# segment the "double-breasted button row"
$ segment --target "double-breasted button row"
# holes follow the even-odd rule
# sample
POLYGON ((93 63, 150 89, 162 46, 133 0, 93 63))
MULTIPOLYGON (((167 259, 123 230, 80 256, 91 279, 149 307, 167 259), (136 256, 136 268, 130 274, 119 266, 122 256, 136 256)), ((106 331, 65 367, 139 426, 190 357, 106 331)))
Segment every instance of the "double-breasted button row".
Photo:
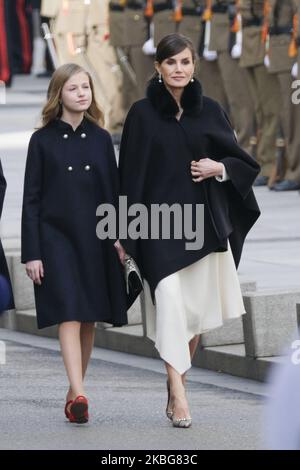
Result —
MULTIPOLYGON (((90 165, 86 165, 84 168, 85 171, 90 171, 91 168, 90 165)), ((72 166, 68 166, 68 171, 71 171, 69 172, 73 171, 73 167, 72 166)))
MULTIPOLYGON (((81 133, 80 137, 83 139, 84 139, 88 136, 84 133, 81 133)), ((68 134, 64 134, 63 137, 64 139, 68 139, 69 135, 68 134)))

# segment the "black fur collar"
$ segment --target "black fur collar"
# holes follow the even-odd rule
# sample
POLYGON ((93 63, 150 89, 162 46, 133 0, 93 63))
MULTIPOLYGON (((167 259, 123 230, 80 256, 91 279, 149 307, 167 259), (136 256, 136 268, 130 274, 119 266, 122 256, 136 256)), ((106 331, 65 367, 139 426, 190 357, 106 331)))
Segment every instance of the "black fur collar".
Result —
MULTIPOLYGON (((156 110, 157 109, 164 117, 173 117, 180 111, 175 100, 165 86, 163 82, 161 84, 158 80, 158 77, 151 79, 147 88, 147 96, 156 110)), ((185 114, 194 115, 194 116, 199 115, 202 109, 203 103, 202 86, 198 80, 194 79, 194 82, 190 82, 185 88, 181 100, 181 105, 185 114)))

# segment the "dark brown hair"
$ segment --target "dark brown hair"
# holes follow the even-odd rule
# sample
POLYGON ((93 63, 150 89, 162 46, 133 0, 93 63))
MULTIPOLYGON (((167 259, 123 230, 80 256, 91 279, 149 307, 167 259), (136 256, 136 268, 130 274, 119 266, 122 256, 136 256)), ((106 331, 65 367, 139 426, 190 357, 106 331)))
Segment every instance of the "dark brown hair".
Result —
POLYGON ((193 44, 191 40, 185 36, 177 33, 173 33, 163 37, 157 46, 155 60, 160 64, 166 59, 175 55, 181 52, 187 48, 191 51, 193 63, 196 61, 196 52, 193 44))

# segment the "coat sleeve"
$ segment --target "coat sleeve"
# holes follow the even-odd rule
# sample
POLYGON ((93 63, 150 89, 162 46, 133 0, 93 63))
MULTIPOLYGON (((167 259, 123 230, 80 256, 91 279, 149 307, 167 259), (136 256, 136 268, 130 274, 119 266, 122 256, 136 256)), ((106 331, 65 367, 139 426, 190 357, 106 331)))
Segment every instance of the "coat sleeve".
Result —
POLYGON ((6 189, 6 181, 3 173, 1 161, 0 162, 0 221, 1 219, 2 212, 4 200, 6 189))
MULTIPOLYGON (((123 130, 120 149, 119 164, 120 186, 120 196, 126 196, 128 208, 134 204, 143 203, 144 199, 143 197, 145 185, 146 172, 149 161, 149 156, 151 153, 151 130, 148 126, 143 114, 138 108, 138 103, 135 103, 131 108, 126 118, 123 130)), ((126 239, 122 236, 125 234, 120 233, 120 239, 122 239, 122 243, 127 252, 137 260, 138 256, 138 240, 134 240, 128 236, 126 239)), ((127 228, 134 217, 127 216, 127 228)))
MULTIPOLYGON (((213 123, 211 136, 212 144, 212 152, 213 158, 223 163, 229 176, 229 180, 222 184, 228 203, 229 216, 232 229, 229 239, 236 267, 238 267, 240 260, 245 239, 248 233, 257 220, 260 215, 260 210, 255 197, 252 187, 254 181, 260 170, 258 163, 239 146, 229 119, 224 110, 215 102, 216 107, 213 114, 213 123)), ((214 203, 214 208, 216 220, 221 217, 218 211, 218 204, 214 203)), ((210 201, 215 197, 215 189, 210 185, 210 201)))
POLYGON ((249 193, 256 178, 260 170, 259 164, 246 152, 239 146, 233 129, 229 119, 225 111, 218 105, 218 108, 215 114, 215 131, 212 136, 213 140, 214 156, 220 159, 218 160, 223 163, 233 185, 242 198, 245 199, 249 193))
POLYGON ((23 197, 22 220, 21 247, 21 259, 22 263, 35 260, 41 260, 42 258, 40 243, 40 211, 42 192, 42 180, 43 170, 42 155, 37 136, 35 132, 32 136, 29 143, 25 172, 23 197))

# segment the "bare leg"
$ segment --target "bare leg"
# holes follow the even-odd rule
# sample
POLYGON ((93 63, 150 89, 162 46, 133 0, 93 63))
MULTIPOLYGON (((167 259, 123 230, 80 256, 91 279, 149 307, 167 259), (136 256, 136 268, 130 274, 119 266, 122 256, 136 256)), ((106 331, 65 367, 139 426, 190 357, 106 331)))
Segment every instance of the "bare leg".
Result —
MULTIPOLYGON (((200 340, 200 335, 196 335, 189 343, 191 362, 193 358, 200 340)), ((173 399, 173 395, 171 392, 170 396, 170 400, 168 409, 171 411, 172 410, 174 405, 173 399)), ((183 388, 185 387, 186 377, 186 371, 181 377, 183 388)), ((170 381, 170 377, 169 370, 167 366, 171 367, 169 364, 165 363, 166 369, 167 367, 168 379, 169 383, 171 383, 170 381)))
MULTIPOLYGON (((190 351, 191 363, 193 358, 199 343, 200 337, 200 335, 198 335, 193 338, 192 339, 189 343, 189 347, 190 351)), ((182 381, 183 385, 185 385, 186 379, 186 373, 188 372, 185 372, 182 376, 182 381)))
POLYGON ((170 403, 172 403, 173 418, 176 420, 186 418, 190 418, 190 414, 184 386, 182 382, 182 376, 169 364, 165 362, 165 366, 167 370, 168 378, 170 385, 170 403))
POLYGON ((95 324, 93 323, 82 323, 81 326, 80 336, 81 340, 82 362, 82 378, 84 379, 85 375, 91 355, 94 343, 95 333, 95 324))
POLYGON ((80 335, 81 322, 71 321, 69 322, 65 322, 59 325, 59 337, 63 359, 72 391, 74 395, 74 398, 79 395, 84 395, 82 372, 82 357, 80 335))
MULTIPOLYGON (((80 332, 81 355, 82 369, 82 380, 83 382, 88 365, 92 351, 94 343, 95 331, 95 323, 81 323, 80 332)), ((67 394, 66 401, 72 400, 72 399, 76 398, 76 394, 72 392, 71 386, 70 386, 67 394)))

